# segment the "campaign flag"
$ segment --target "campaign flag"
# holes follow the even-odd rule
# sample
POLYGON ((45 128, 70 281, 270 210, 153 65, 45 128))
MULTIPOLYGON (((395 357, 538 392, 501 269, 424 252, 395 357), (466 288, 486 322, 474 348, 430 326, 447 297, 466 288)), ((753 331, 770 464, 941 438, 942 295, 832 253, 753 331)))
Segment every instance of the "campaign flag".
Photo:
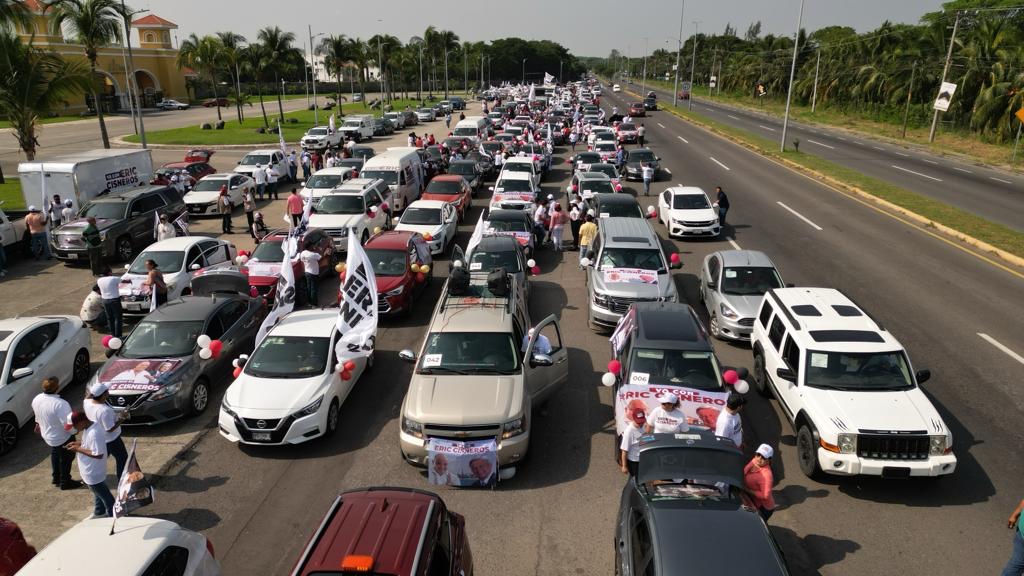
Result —
POLYGON ((267 334, 280 320, 294 309, 296 294, 296 283, 292 261, 295 255, 297 244, 296 237, 289 236, 285 241, 284 252, 281 264, 280 275, 277 282, 275 299, 272 307, 265 318, 258 331, 255 341, 257 346, 267 334))
POLYGON ((533 100, 534 99, 536 94, 535 91, 535 85, 531 83, 529 87, 528 100, 533 100))
POLYGON ((187 213, 182 213, 173 223, 181 232, 183 236, 189 236, 189 226, 187 213))
POLYGON ((159 237, 159 224, 160 226, 159 212, 155 210, 154 215, 154 220, 153 237, 156 241, 159 237))
POLYGON ((554 76, 550 74, 545 72, 544 77, 544 84, 553 84, 555 80, 554 76))
POLYGON ((349 231, 345 279, 340 288, 341 301, 337 323, 337 329, 341 334, 335 351, 340 363, 353 358, 371 355, 374 350, 378 321, 378 298, 376 278, 370 261, 354 231, 349 231))
POLYGON ((335 116, 336 115, 332 114, 329 118, 329 133, 331 134, 335 133, 336 129, 335 122, 335 116))
POLYGON ((459 487, 494 487, 498 480, 497 445, 496 439, 459 441, 431 437, 427 443, 428 465, 428 482, 433 485, 443 485, 459 487))
MULTIPOLYGON (((473 251, 483 238, 484 232, 484 214, 482 211, 472 234, 468 242, 465 253, 467 257, 471 257, 473 251)), ((466 264, 468 267, 468 261, 466 264)))
POLYGON ((283 128, 281 125, 280 121, 278 121, 278 125, 279 145, 281 150, 284 155, 287 155, 287 148, 283 134, 283 128))
POLYGON ((41 162, 40 167, 41 191, 42 202, 40 205, 40 209, 44 215, 44 223, 50 218, 49 201, 46 190, 46 173, 43 165, 41 162))
POLYGON ((945 82, 941 83, 940 91, 933 105, 933 109, 944 112, 947 111, 951 103, 952 98, 956 91, 957 85, 953 83, 945 82))
POLYGON ((118 484, 117 493, 113 509, 113 515, 115 519, 125 516, 138 509, 154 502, 155 490, 141 470, 136 457, 136 447, 137 441, 133 440, 132 446, 128 456, 124 470, 118 484))

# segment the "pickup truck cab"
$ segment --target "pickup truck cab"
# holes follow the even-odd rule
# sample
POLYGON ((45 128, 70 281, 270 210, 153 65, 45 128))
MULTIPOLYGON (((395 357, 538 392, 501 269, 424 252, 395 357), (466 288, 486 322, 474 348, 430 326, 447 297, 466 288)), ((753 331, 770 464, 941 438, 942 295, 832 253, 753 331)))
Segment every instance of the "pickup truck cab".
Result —
POLYGON ((300 144, 303 150, 323 150, 340 146, 342 142, 342 134, 338 131, 331 131, 328 127, 322 126, 318 126, 309 129, 301 139, 300 144))

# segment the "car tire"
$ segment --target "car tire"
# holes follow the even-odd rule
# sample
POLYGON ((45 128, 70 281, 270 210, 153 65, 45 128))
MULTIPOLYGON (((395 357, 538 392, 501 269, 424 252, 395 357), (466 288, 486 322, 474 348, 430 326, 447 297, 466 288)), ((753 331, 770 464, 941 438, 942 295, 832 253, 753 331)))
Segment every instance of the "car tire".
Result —
POLYGON ((340 419, 340 407, 337 398, 332 399, 332 400, 328 410, 323 437, 327 438, 332 436, 336 433, 340 419))
POLYGON ((9 414, 0 416, 0 455, 3 455, 12 450, 17 442, 19 434, 19 428, 18 423, 14 416, 9 414))
POLYGON ((90 356, 88 350, 82 349, 77 352, 73 361, 72 384, 78 384, 85 383, 91 375, 90 356))
POLYGON ((754 385, 760 395, 766 398, 772 398, 772 393, 767 380, 767 375, 765 367, 765 362, 763 354, 755 352, 754 357, 754 364, 753 375, 754 385))
POLYGON ((817 443, 810 425, 804 423, 799 428, 796 441, 797 449, 798 463, 802 472, 809 478, 813 479, 819 476, 821 472, 817 455, 817 443))
POLYGON ((714 338, 718 340, 722 340, 721 327, 716 313, 711 313, 709 320, 709 331, 714 338))
POLYGON ((129 236, 122 236, 115 242, 115 252, 116 256, 126 263, 130 263, 134 254, 134 248, 129 236))
POLYGON ((190 393, 189 404, 189 416, 196 416, 204 412, 207 408, 209 404, 210 394, 209 383, 203 378, 198 378, 195 382, 190 393))

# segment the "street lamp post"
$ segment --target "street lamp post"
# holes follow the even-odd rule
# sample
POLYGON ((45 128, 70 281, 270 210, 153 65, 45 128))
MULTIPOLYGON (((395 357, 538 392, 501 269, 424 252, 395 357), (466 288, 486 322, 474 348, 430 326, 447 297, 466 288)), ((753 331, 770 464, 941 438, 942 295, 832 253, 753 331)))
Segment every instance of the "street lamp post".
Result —
POLYGON ((804 6, 804 0, 801 0, 794 42, 794 48, 787 94, 786 105, 780 147, 781 152, 785 152, 786 139, 792 92, 799 46, 799 34, 802 23, 802 17, 804 6))
POLYGON ((564 81, 562 79, 563 61, 561 58, 559 61, 559 72, 558 81, 560 84, 564 81))
POLYGON ((679 79, 680 57, 682 46, 683 20, 685 5, 685 0, 682 0, 681 5, 679 31, 677 41, 678 45, 677 52, 677 56, 675 66, 675 84, 673 96, 673 107, 677 107, 679 88, 679 79))
POLYGON ((449 97, 449 93, 448 62, 448 57, 450 52, 446 50, 445 53, 444 63, 445 85, 445 95, 444 97, 446 101, 449 97))
MULTIPOLYGON (((309 95, 309 77, 308 73, 309 69, 309 66, 304 66, 304 79, 306 98, 307 106, 307 110, 310 104, 309 95)), ((306 53, 306 42, 304 38, 303 43, 303 52, 306 53)), ((310 49, 310 62, 312 62, 312 58, 311 56, 312 52, 310 49)), ((237 62, 236 65, 236 81, 238 77, 237 74, 237 62)), ((339 91, 341 89, 339 86, 339 91)))
POLYGON ((318 109, 316 83, 317 72, 315 59, 313 58, 312 49, 314 42, 314 38, 324 35, 324 33, 319 33, 314 36, 311 30, 311 25, 308 25, 308 31, 310 43, 310 52, 311 70, 313 94, 314 126, 318 126, 318 109))
POLYGON ((417 45, 419 50, 419 89, 417 93, 417 100, 422 101, 423 79, 423 48, 424 40, 417 36, 413 36, 408 43, 417 45))
POLYGON ((693 40, 693 50, 691 63, 690 86, 688 97, 688 110, 692 110, 692 104, 694 97, 694 82, 695 62, 697 42, 697 38, 699 21, 694 21, 695 29, 693 40))
POLYGON ((524 86, 525 84, 525 64, 527 60, 527 58, 523 58, 522 61, 522 82, 524 86))
POLYGON ((648 39, 649 38, 645 37, 645 47, 643 68, 642 77, 642 86, 641 93, 646 96, 646 84, 647 70, 648 48, 648 39))

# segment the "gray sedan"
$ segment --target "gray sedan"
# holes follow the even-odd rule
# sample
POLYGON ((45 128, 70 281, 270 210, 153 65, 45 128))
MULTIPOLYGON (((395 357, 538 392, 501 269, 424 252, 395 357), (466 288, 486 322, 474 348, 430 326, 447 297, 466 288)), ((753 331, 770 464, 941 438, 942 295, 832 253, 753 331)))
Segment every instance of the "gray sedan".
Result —
POLYGON ((773 263, 763 252, 744 250, 726 250, 712 253, 705 258, 700 273, 699 297, 706 307, 709 317, 709 330, 715 338, 749 341, 756 314, 764 294, 770 289, 783 287, 783 282, 773 263))

